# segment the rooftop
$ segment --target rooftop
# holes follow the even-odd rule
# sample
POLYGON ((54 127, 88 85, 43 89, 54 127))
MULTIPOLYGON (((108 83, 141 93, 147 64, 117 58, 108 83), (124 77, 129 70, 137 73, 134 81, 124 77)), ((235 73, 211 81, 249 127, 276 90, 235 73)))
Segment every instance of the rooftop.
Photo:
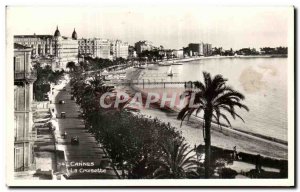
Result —
POLYGON ((28 47, 17 43, 14 43, 14 49, 29 49, 32 47, 28 47))
POLYGON ((14 35, 14 38, 51 38, 54 36, 50 35, 14 35))

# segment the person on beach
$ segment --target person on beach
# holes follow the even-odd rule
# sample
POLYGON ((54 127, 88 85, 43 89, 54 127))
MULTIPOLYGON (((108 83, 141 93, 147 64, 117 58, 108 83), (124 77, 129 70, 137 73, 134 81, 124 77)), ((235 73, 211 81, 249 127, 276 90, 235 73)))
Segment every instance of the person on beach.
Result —
POLYGON ((236 151, 236 146, 234 146, 233 149, 233 160, 238 160, 237 149, 236 151))
POLYGON ((256 157, 256 172, 259 174, 261 171, 261 157, 259 153, 256 157))

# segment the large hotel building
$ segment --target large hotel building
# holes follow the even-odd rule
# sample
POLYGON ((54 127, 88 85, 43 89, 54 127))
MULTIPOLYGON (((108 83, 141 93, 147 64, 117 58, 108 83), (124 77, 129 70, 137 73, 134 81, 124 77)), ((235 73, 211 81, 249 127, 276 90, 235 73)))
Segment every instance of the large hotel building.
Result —
POLYGON ((55 32, 53 40, 54 44, 54 53, 56 60, 56 68, 61 68, 65 70, 68 62, 73 62, 78 63, 78 45, 77 34, 74 28, 71 38, 67 37, 61 36, 59 31, 58 28, 57 28, 55 32))
POLYGON ((110 46, 111 52, 113 59, 120 58, 122 58, 127 59, 128 57, 128 53, 129 47, 128 43, 124 42, 123 42, 120 40, 113 40, 115 41, 111 41, 111 45, 110 46))
POLYGON ((71 61, 78 63, 78 45, 77 34, 74 28, 71 38, 63 36, 61 36, 58 26, 53 36, 51 35, 14 35, 14 42, 21 45, 32 48, 32 52, 31 53, 33 57, 50 57, 53 59, 52 68, 53 70, 57 70, 66 69, 66 64, 71 61))
POLYGON ((110 59, 110 44, 109 40, 96 38, 86 39, 83 38, 78 40, 79 48, 79 54, 81 55, 101 58, 108 59, 110 59))
POLYGON ((78 56, 89 56, 94 58, 115 59, 121 57, 127 59, 128 57, 128 51, 129 47, 128 43, 117 40, 111 40, 96 38, 89 38, 87 39, 83 38, 77 40, 77 34, 75 28, 70 38, 61 35, 58 26, 53 35, 14 35, 14 43, 16 43, 28 47, 32 49, 31 53, 34 59, 38 57, 40 61, 48 60, 51 65, 53 70, 59 70, 63 69, 66 70, 66 66, 68 62, 73 62, 78 63, 78 56))
POLYGON ((51 35, 39 35, 33 34, 35 35, 15 35, 14 38, 14 43, 20 44, 32 48, 32 55, 52 55, 53 53, 53 36, 51 35))
POLYGON ((79 54, 85 56, 89 56, 94 58, 99 57, 97 58, 111 59, 122 58, 127 59, 128 57, 129 47, 128 43, 120 41, 121 40, 111 40, 95 38, 84 39, 84 38, 78 40, 79 46, 79 54))

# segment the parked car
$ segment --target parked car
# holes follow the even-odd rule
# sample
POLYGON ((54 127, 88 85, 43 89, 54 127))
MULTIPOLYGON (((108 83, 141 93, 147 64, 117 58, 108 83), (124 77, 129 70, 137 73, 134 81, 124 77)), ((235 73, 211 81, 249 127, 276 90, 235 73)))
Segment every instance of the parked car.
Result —
POLYGON ((77 136, 73 137, 71 139, 71 144, 74 145, 79 145, 79 137, 77 136))
POLYGON ((61 112, 61 118, 66 118, 66 113, 65 112, 61 112))
POLYGON ((66 139, 67 137, 67 132, 66 131, 62 134, 62 138, 66 139))

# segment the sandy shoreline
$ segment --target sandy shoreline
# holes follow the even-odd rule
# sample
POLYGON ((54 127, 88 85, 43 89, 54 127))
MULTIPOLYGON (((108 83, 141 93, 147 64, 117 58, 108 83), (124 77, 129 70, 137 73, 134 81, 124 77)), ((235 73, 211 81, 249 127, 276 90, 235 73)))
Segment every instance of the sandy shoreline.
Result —
POLYGON ((159 63, 172 63, 174 60, 174 63, 187 62, 201 60, 212 59, 216 59, 233 58, 246 58, 244 59, 253 58, 266 58, 283 57, 288 57, 285 55, 251 55, 247 56, 241 55, 238 55, 234 56, 213 56, 203 57, 205 56, 199 57, 184 58, 180 59, 172 59, 165 61, 162 62, 162 61, 159 63))
MULTIPOLYGON (((222 132, 216 125, 212 125, 212 145, 228 149, 232 149, 235 145, 238 151, 254 154, 260 154, 264 156, 280 159, 287 159, 288 152, 287 145, 281 142, 275 141, 270 138, 265 138, 258 135, 245 132, 229 128, 223 127, 222 132)), ((148 115, 152 117, 157 117, 163 121, 168 122, 166 120, 170 121, 171 125, 177 128, 183 135, 187 141, 191 145, 195 145, 204 144, 202 133, 202 128, 199 127, 199 125, 202 120, 198 117, 192 117, 189 122, 184 122, 180 128, 181 121, 176 119, 178 112, 174 111, 164 111, 156 109, 152 109, 150 110, 142 110, 141 113, 148 115)), ((131 71, 127 72, 127 77, 128 81, 137 79, 142 71, 141 69, 136 69, 131 71)), ((140 91, 144 94, 148 94, 138 88, 133 86, 124 88, 133 93, 140 91)))

